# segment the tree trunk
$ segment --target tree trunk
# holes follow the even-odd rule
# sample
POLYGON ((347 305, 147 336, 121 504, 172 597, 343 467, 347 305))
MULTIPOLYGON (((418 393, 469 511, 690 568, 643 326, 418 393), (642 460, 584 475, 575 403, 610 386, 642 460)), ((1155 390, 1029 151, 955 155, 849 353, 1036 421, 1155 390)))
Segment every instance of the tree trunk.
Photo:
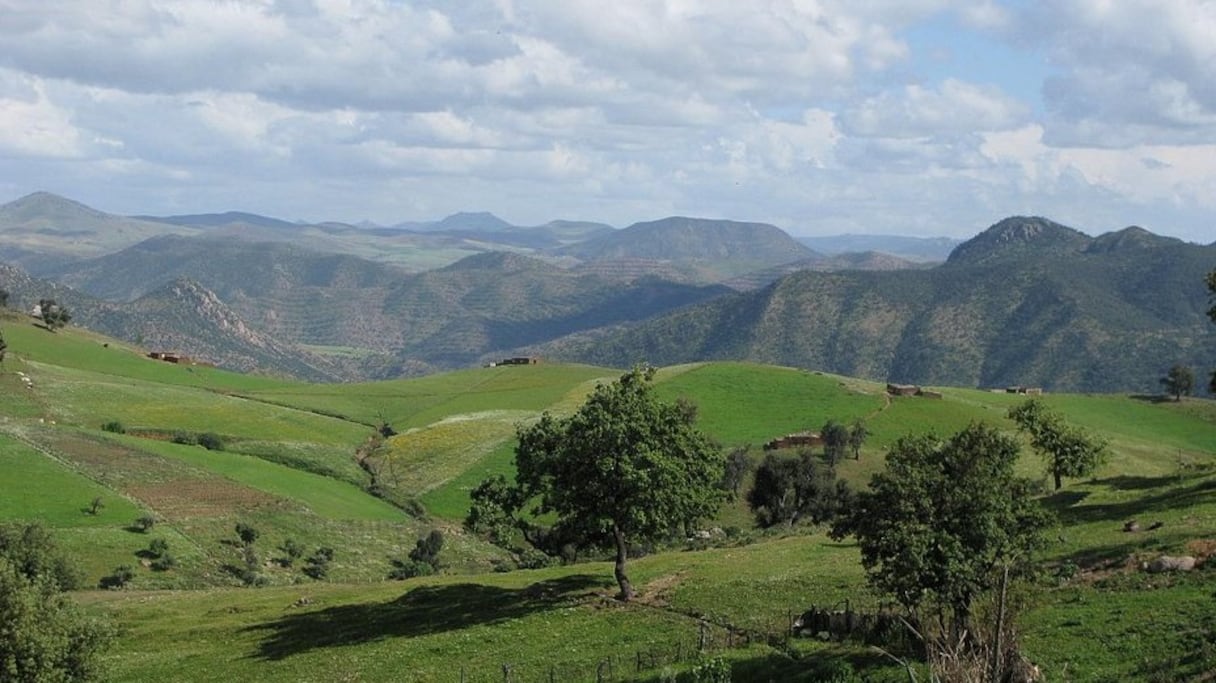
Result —
POLYGON ((625 572, 625 568, 627 556, 627 547, 624 535, 618 525, 614 524, 613 529, 613 533, 616 546, 616 557, 614 569, 615 577, 620 587, 619 599, 624 602, 629 601, 636 595, 625 572))
POLYGON ((1055 490, 1059 491, 1062 487, 1062 478, 1059 470, 1053 470, 1055 490))

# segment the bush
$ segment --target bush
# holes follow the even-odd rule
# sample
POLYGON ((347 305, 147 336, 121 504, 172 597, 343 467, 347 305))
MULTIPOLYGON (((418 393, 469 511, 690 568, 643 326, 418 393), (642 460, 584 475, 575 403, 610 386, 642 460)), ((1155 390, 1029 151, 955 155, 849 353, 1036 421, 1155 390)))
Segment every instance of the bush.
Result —
POLYGON ((517 567, 521 569, 536 569, 551 566, 556 563, 556 559, 535 548, 526 548, 518 553, 517 567))
POLYGON ((252 587, 263 587, 269 585, 269 578, 259 573, 252 569, 248 569, 241 573, 241 580, 244 585, 252 587))
POLYGON ((415 548, 409 554, 409 558, 412 562, 429 564, 432 570, 437 570, 439 566, 438 555, 442 548, 444 541, 443 533, 439 529, 434 529, 425 538, 417 540, 415 548))
POLYGON ((171 438, 172 443, 186 445, 197 445, 198 441, 196 436, 191 433, 183 431, 175 431, 171 438))
POLYGON ((240 522, 235 525, 235 530, 242 544, 247 547, 252 545, 257 540, 259 533, 255 528, 245 522, 240 522))
POLYGON ((401 560, 395 559, 391 561, 393 566, 388 575, 388 578, 394 580, 402 580, 422 576, 427 576, 433 574, 435 570, 430 563, 414 560, 401 560))
POLYGON ((732 680, 730 666, 722 657, 716 657, 698 664, 693 667, 691 671, 693 680, 699 683, 728 683, 732 680))
POLYGON ((69 597, 61 593, 54 576, 47 574, 31 576, 0 554, 0 638, 0 679, 7 681, 81 681, 100 679, 99 656, 115 633, 108 623, 86 616, 69 597))
POLYGON ((323 580, 327 577, 329 564, 332 560, 334 555, 333 549, 328 547, 320 547, 315 553, 306 560, 306 565, 303 571, 306 575, 315 580, 323 580))
POLYGON ((198 436, 197 443, 208 450, 215 451, 223 451, 225 448, 225 443, 222 437, 212 432, 207 432, 198 436))
POLYGON ((140 531, 145 533, 149 531, 154 527, 156 520, 154 516, 149 514, 145 514, 137 518, 134 523, 134 527, 140 531))
POLYGON ((163 557, 168 551, 168 542, 162 538, 157 538, 152 540, 149 544, 148 552, 155 557, 163 557))
POLYGON ((110 421, 101 425, 101 429, 107 432, 121 434, 125 434, 126 432, 125 426, 119 421, 110 421))
POLYGON ((0 525, 0 557, 6 560, 27 579, 34 580, 48 579, 53 582, 58 590, 67 591, 81 587, 81 579, 76 569, 59 550, 50 532, 39 523, 25 524, 10 524, 0 525))
POLYGON ((109 575, 102 577, 99 583, 99 587, 105 589, 120 589, 126 586, 135 576, 134 569, 128 565, 122 565, 118 567, 109 575))
POLYGON ((290 568, 299 559, 304 555, 305 549, 303 546, 292 539, 287 539, 280 547, 284 554, 279 560, 279 564, 286 568, 290 568))
POLYGON ((166 571, 175 567, 176 566, 176 562, 172 555, 165 551, 150 563, 150 568, 156 571, 166 571))

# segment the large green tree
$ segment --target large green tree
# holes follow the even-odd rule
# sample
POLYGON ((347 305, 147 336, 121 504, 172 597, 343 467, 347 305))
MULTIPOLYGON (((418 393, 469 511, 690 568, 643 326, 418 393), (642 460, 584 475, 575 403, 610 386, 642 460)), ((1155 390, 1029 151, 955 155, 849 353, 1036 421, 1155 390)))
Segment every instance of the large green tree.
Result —
POLYGON ((99 654, 112 635, 110 628, 103 622, 84 616, 63 590, 74 584, 75 579, 44 529, 37 525, 0 528, 0 681, 31 683, 47 681, 68 682, 95 680, 99 677, 99 654))
POLYGON ((656 541, 715 513, 722 499, 723 455, 694 425, 695 413, 688 405, 661 402, 652 390, 653 369, 634 369, 611 383, 598 385, 577 412, 567 418, 545 413, 536 424, 519 429, 515 460, 517 472, 514 487, 492 479, 479 488, 491 490, 508 514, 517 515, 531 501, 533 518, 554 515, 553 534, 578 546, 611 546, 615 551, 615 575, 623 601, 635 596, 625 570, 630 544, 656 541))
POLYGON ((814 523, 830 522, 850 503, 851 491, 843 480, 837 480, 833 467, 821 461, 807 448, 796 456, 773 453, 767 454, 755 474, 753 485, 746 498, 758 525, 766 528, 781 524, 792 526, 801 519, 808 518, 814 523))
POLYGON ((1104 441, 1075 426, 1068 424, 1060 414, 1048 408, 1039 399, 1030 399, 1009 410, 1008 417, 1016 422, 1020 430, 1029 434, 1032 447, 1046 460, 1048 472, 1053 476, 1055 489, 1060 490, 1063 477, 1078 477, 1090 475, 1107 457, 1106 445, 1104 441))
POLYGON ((974 423, 944 441, 932 436, 907 436, 896 442, 887 457, 887 470, 872 477, 868 490, 859 492, 850 508, 833 526, 832 535, 838 539, 851 534, 857 537, 868 582, 876 589, 891 596, 915 615, 928 616, 922 612, 931 608, 948 626, 947 630, 956 635, 968 628, 974 600, 995 585, 998 568, 1025 561, 1032 550, 1040 546, 1049 515, 1031 495, 1031 482, 1013 475, 1020 448, 1017 442, 985 424, 974 423))

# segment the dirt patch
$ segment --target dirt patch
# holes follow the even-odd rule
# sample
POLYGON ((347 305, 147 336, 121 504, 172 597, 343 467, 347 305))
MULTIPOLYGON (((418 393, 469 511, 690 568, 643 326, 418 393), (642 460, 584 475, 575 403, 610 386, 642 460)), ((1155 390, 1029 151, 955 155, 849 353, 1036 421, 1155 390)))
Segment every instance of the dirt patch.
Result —
POLYGON ((73 464, 89 476, 139 501, 167 518, 179 521, 192 518, 218 518, 286 502, 273 495, 188 465, 109 441, 65 432, 44 432, 33 436, 39 444, 61 458, 73 464))
POLYGON ((138 484, 127 487, 126 492, 171 519, 223 517, 278 503, 279 499, 267 493, 217 477, 213 478, 187 478, 148 484, 138 484))
POLYGON ((662 576, 647 583, 635 598, 636 602, 649 606, 660 607, 666 607, 670 605, 671 597, 675 590, 682 582, 687 575, 686 570, 672 574, 662 576))

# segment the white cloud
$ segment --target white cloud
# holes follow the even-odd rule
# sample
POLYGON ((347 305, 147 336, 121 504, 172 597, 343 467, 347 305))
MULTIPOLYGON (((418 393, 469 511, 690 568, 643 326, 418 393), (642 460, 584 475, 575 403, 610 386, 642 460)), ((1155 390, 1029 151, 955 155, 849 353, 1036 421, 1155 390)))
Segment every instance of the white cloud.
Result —
POLYGON ((0 152, 22 156, 50 158, 76 158, 82 155, 80 133, 72 123, 70 113, 48 100, 41 80, 0 68, 0 152))
POLYGON ((1185 223, 1192 235, 1208 229, 1197 213, 1209 209, 1216 122, 1216 59, 1212 5, 1198 0, 1034 3, 950 0, 756 0, 624 0, 608 5, 587 0, 150 0, 0 0, 0 194, 49 189, 113 210, 146 213, 244 209, 287 217, 394 222, 465 210, 491 209, 516 222, 539 223, 558 216, 602 220, 620 225, 673 213, 772 221, 795 230, 904 231, 967 234, 1011 212, 1112 219, 1122 210, 1151 228, 1154 209, 1185 223), (1053 73, 1040 102, 1024 100, 1035 86, 1006 84, 1020 57, 1049 59, 1053 73), (991 59, 933 61, 938 52, 961 54, 995 40, 1008 40, 1006 50, 991 59), (929 46, 908 31, 933 22, 929 46))
POLYGON ((928 88, 918 85, 909 85, 896 92, 888 92, 865 100, 845 110, 841 118, 844 129, 851 134, 868 137, 911 138, 939 135, 951 135, 961 131, 991 131, 1012 128, 1027 117, 1029 107, 1003 93, 996 87, 971 84, 954 79, 947 79, 936 87, 928 88))
POLYGON ((1059 72, 1047 82, 1044 92, 1050 113, 1044 140, 1055 146, 1127 147, 1160 142, 1188 143, 1207 140, 1216 135, 1216 41, 1216 4, 1205 0, 1067 0, 1037 7, 1022 18, 1021 39, 1042 44, 1059 72))

